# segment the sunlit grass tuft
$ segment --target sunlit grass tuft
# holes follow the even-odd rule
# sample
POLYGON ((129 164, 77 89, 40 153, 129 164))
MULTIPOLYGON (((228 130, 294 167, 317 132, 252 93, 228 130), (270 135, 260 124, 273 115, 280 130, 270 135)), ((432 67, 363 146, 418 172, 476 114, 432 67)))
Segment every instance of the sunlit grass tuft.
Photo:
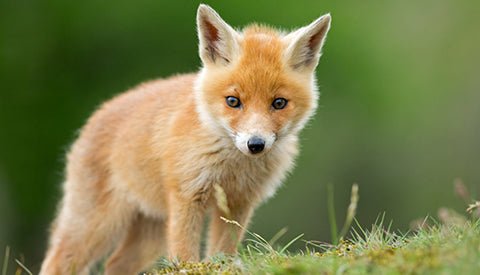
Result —
MULTIPOLYGON (((341 232, 337 231, 333 198, 333 187, 329 187, 329 211, 333 244, 316 241, 304 241, 307 247, 298 253, 290 253, 287 248, 302 238, 303 234, 296 237, 283 246, 278 246, 279 239, 286 233, 285 229, 280 230, 270 241, 256 233, 249 231, 236 221, 221 218, 226 222, 244 229, 247 235, 245 243, 236 256, 218 255, 201 263, 171 262, 164 260, 153 270, 145 274, 312 274, 469 274, 477 274, 480 269, 480 221, 475 212, 480 207, 480 203, 473 201, 468 195, 468 191, 461 181, 457 180, 455 184, 455 192, 467 203, 469 216, 460 214, 448 208, 439 209, 439 222, 427 217, 414 223, 415 227, 411 232, 403 233, 392 231, 392 223, 385 223, 385 214, 379 216, 374 224, 369 228, 363 228, 355 219, 356 209, 358 201, 358 185, 353 186, 347 214, 341 232), (351 238, 345 238, 350 231, 351 238)), ((227 205, 223 196, 218 204, 227 205)), ((221 190, 217 190, 218 195, 222 194, 221 190)))

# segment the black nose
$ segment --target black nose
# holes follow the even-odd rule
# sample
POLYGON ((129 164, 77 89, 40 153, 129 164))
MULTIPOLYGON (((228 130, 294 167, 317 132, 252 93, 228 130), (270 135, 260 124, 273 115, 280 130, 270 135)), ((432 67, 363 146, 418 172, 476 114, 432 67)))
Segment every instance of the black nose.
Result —
POLYGON ((252 154, 256 154, 262 152, 265 146, 265 142, 262 138, 256 137, 254 136, 248 140, 247 145, 249 149, 252 154))

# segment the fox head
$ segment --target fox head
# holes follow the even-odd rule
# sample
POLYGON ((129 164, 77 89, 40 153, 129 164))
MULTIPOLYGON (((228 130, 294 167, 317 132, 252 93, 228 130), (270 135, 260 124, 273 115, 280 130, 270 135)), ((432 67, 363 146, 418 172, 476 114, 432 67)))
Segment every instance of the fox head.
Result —
POLYGON ((321 49, 330 26, 331 17, 328 13, 308 25, 286 34, 264 26, 251 25, 239 32, 230 27, 211 7, 201 4, 197 10, 197 24, 199 40, 199 54, 203 64, 195 89, 196 103, 201 122, 230 137, 237 148, 246 155, 255 156, 264 154, 282 141, 297 136, 317 107, 318 93, 316 85, 315 72, 321 53, 321 49))

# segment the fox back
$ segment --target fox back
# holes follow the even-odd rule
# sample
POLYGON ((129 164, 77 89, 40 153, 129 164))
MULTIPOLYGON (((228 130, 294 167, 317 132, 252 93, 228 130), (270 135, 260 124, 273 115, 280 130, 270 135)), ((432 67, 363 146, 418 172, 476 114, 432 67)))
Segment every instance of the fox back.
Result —
POLYGON ((87 273, 91 265, 114 249, 106 265, 106 274, 132 274, 146 268, 158 257, 162 255, 183 260, 199 260, 200 238, 205 215, 211 214, 206 255, 210 256, 220 252, 235 253, 237 245, 243 238, 243 229, 224 222, 222 216, 247 226, 256 207, 273 194, 291 168, 298 153, 298 134, 316 110, 318 98, 315 76, 315 71, 330 24, 330 15, 322 16, 309 25, 287 34, 268 27, 255 24, 238 31, 229 26, 214 10, 205 5, 200 5, 197 14, 199 53, 203 65, 200 72, 147 82, 103 104, 88 121, 68 154, 64 194, 57 217, 52 227, 50 246, 42 266, 41 274, 87 273))

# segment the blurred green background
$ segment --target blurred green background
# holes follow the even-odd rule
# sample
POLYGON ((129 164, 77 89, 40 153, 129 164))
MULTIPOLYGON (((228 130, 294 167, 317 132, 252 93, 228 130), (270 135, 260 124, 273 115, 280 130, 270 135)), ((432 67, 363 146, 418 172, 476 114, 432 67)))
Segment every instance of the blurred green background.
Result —
MULTIPOLYGON (((332 12, 333 21, 321 62, 317 70, 322 96, 316 117, 302 134, 302 152, 296 168, 276 197, 258 210, 252 223, 252 230, 268 238, 286 225, 289 229, 286 239, 305 232, 304 238, 328 241, 330 237, 326 206, 326 185, 334 184, 338 220, 343 218, 348 203, 351 184, 356 181, 360 187, 358 218, 361 224, 370 225, 381 212, 394 221, 394 228, 406 230, 413 219, 435 214, 440 206, 451 206, 463 212, 463 206, 455 197, 452 190, 453 179, 460 176, 472 190, 480 184, 480 2, 471 0, 377 1, 272 1, 208 1, 232 26, 243 26, 256 20, 287 29, 304 25, 327 12, 332 12)), ((101 102, 142 81, 199 68, 195 23, 195 14, 199 1, 158 1, 148 0, 126 1, 53 1, 0 0, 0 252, 8 244, 14 255, 24 255, 28 266, 37 270, 46 245, 47 229, 60 194, 65 152, 86 119, 101 102)))

